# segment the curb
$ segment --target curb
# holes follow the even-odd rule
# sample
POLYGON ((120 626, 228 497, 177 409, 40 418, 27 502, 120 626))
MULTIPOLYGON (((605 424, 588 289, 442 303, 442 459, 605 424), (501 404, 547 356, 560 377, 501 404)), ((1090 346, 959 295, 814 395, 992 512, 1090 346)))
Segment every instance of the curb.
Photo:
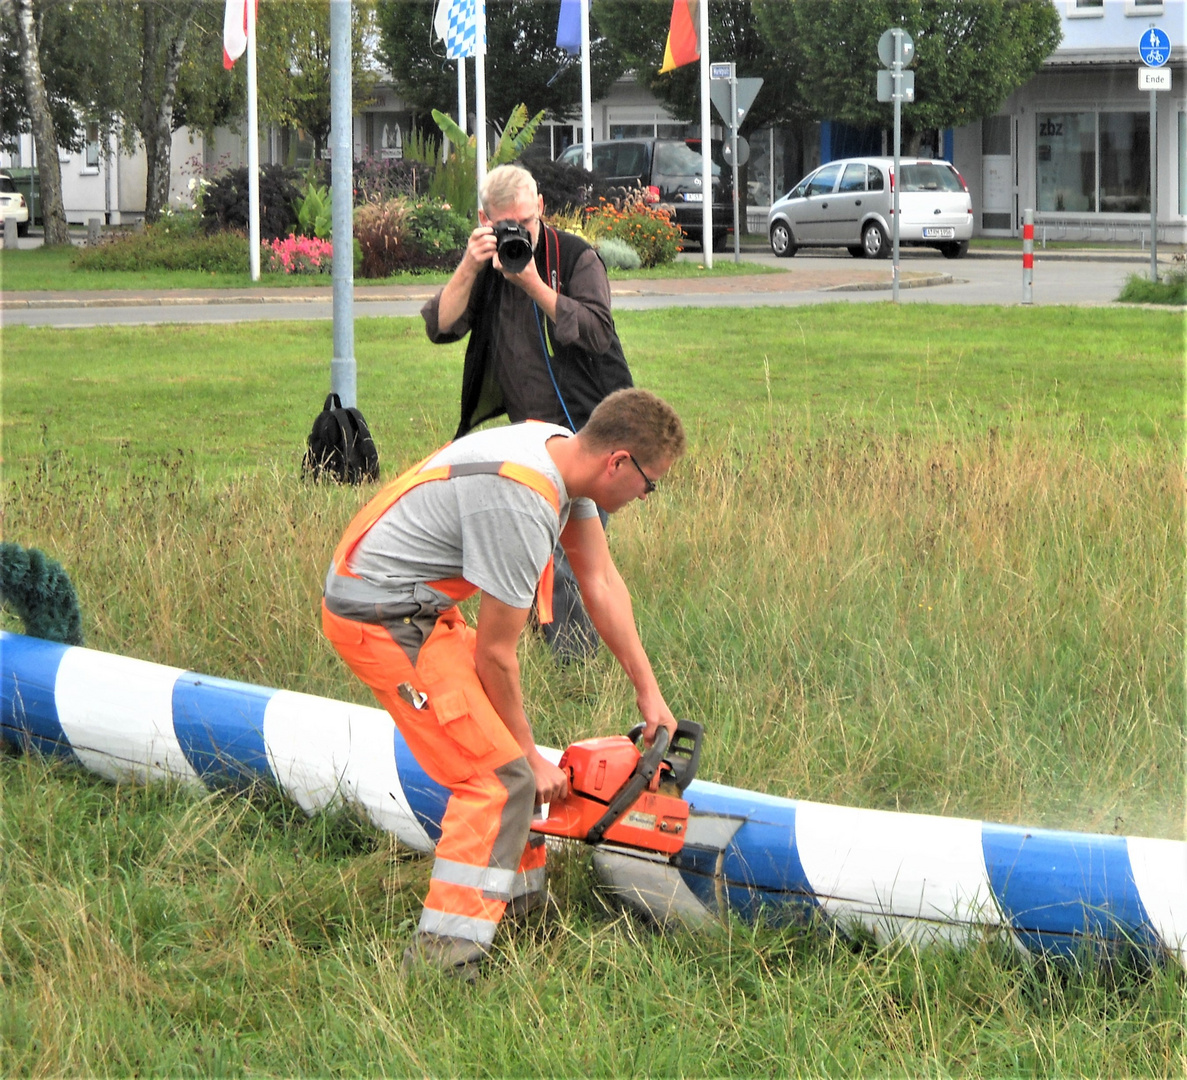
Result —
MULTIPOLYGON (((957 280, 950 274, 942 273, 921 277, 906 279, 900 277, 899 286, 900 290, 951 284, 957 280)), ((869 282, 848 284, 827 287, 821 290, 831 292, 864 291, 893 291, 893 282, 869 282)))

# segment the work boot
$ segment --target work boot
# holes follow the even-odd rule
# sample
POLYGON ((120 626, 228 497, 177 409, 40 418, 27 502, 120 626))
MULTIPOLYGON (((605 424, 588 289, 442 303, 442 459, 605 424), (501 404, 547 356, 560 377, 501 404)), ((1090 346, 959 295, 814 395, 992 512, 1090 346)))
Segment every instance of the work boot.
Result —
POLYGON ((551 906, 551 898, 546 888, 512 897, 508 903, 504 913, 505 918, 518 922, 522 921, 535 912, 545 910, 551 906))
POLYGON ((440 970, 446 977, 462 979, 470 984, 476 982, 479 974, 481 963, 487 956, 487 950, 477 943, 467 939, 418 931, 404 953, 402 964, 405 973, 411 973, 419 966, 440 970))

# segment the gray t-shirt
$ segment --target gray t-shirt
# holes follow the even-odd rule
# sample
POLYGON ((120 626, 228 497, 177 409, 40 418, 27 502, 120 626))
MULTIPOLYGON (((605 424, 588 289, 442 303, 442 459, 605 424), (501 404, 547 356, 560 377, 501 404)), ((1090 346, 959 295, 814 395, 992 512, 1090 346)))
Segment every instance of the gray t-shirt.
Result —
POLYGON ((551 424, 525 423, 476 432, 448 445, 430 460, 432 465, 511 461, 539 471, 556 485, 560 504, 559 516, 542 496, 521 482, 496 475, 480 474, 424 483, 406 494, 376 522, 348 559, 349 570, 393 599, 425 599, 423 587, 426 582, 460 577, 510 606, 524 609, 531 605, 539 578, 570 515, 579 519, 596 516, 597 508, 589 498, 571 499, 545 444, 550 437, 571 435, 566 429, 551 424))

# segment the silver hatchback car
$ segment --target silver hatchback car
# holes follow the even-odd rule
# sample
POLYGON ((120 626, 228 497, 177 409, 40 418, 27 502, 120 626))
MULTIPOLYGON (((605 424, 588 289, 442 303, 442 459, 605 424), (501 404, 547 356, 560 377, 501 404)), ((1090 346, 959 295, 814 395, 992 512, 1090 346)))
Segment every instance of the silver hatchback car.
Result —
MULTIPOLYGON (((890 256, 893 214, 894 160, 890 156, 836 160, 817 168, 772 206, 768 216, 768 235, 773 253, 781 257, 792 257, 800 246, 845 246, 853 257, 883 258, 890 256)), ((900 245, 936 247, 946 258, 960 258, 966 254, 973 227, 971 198, 962 175, 947 161, 900 157, 900 245)))

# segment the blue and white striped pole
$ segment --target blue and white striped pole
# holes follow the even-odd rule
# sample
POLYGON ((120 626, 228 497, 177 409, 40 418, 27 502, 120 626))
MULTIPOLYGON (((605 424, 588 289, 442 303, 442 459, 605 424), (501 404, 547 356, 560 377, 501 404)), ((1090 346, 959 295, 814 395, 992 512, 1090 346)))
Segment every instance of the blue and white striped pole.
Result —
MULTIPOLYGON (((672 918, 695 922, 731 911, 742 917, 801 918, 814 912, 845 931, 860 925, 882 942, 897 938, 964 946, 996 932, 1028 951, 1075 958, 1085 946, 1169 956, 1187 968, 1187 842, 1015 827, 975 821, 821 805, 696 781, 685 791, 692 807, 685 848, 670 861, 603 844, 595 853, 595 866, 604 884, 628 903, 661 921, 672 918)), ((431 851, 448 794, 421 771, 385 711, 207 676, 152 663, 0 632, 0 736, 16 744, 71 757, 111 780, 181 779, 216 787, 268 781, 308 812, 344 804, 359 806, 374 824, 417 850, 431 851)))

